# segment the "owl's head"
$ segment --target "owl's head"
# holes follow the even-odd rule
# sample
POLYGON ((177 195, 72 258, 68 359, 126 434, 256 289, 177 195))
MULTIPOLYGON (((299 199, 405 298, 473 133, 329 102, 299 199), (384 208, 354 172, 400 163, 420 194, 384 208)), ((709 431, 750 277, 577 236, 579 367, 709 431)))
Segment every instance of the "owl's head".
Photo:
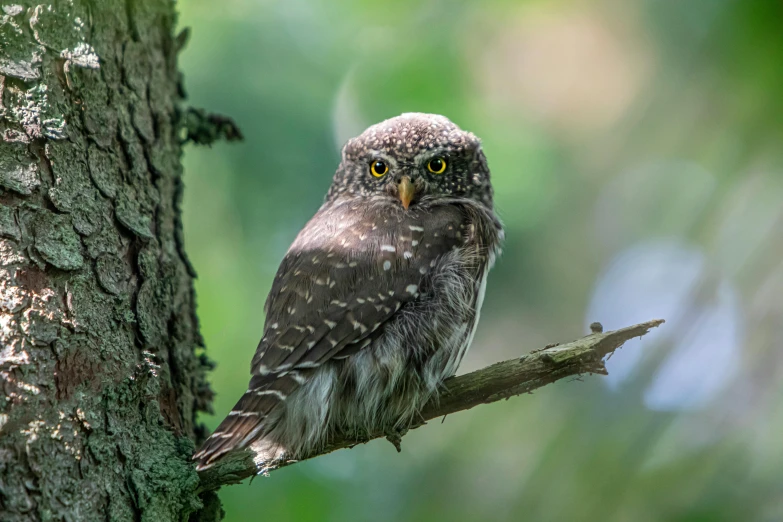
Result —
POLYGON ((478 137, 461 129, 444 116, 419 113, 406 113, 371 126, 357 137, 350 139, 343 148, 341 162, 327 196, 327 202, 345 197, 358 198, 385 198, 404 207, 425 207, 432 202, 445 198, 470 198, 492 209, 492 192, 489 170, 478 137))

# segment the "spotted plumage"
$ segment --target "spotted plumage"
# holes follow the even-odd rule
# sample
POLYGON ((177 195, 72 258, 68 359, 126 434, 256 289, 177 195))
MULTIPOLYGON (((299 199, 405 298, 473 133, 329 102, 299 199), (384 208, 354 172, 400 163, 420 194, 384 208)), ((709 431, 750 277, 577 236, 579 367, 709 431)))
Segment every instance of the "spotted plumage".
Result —
POLYGON ((454 374, 473 338, 486 285, 486 278, 502 239, 502 226, 494 214, 489 171, 478 139, 442 116, 410 113, 374 125, 344 146, 342 159, 323 205, 299 234, 281 263, 266 302, 264 333, 251 364, 251 379, 246 393, 194 457, 201 470, 229 451, 249 446, 256 452, 258 465, 281 458, 299 458, 316 451, 337 433, 362 435, 377 431, 395 432, 404 429, 427 400, 433 398, 444 379, 454 374))

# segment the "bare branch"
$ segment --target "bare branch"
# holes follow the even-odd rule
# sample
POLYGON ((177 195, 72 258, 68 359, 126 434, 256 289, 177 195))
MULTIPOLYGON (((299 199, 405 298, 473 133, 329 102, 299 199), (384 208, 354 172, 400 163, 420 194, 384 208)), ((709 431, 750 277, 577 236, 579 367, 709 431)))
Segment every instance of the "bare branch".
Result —
MULTIPOLYGON (((501 362, 471 373, 448 379, 444 384, 445 388, 437 400, 427 404, 421 413, 421 419, 413 424, 410 429, 418 428, 430 420, 492 402, 529 392, 565 377, 594 373, 607 375, 604 358, 619 348, 628 340, 645 335, 649 330, 662 324, 664 320, 658 319, 602 334, 599 324, 590 325, 594 333, 578 340, 562 345, 557 345, 534 351, 517 359, 501 362)), ((228 455, 210 468, 200 473, 202 491, 212 490, 226 484, 236 483, 254 474, 264 473, 298 462, 287 461, 255 463, 251 450, 243 450, 228 455)), ((311 458, 344 448, 349 448, 376 438, 384 437, 385 433, 377 432, 364 439, 341 437, 333 441, 316 454, 306 457, 311 458)))

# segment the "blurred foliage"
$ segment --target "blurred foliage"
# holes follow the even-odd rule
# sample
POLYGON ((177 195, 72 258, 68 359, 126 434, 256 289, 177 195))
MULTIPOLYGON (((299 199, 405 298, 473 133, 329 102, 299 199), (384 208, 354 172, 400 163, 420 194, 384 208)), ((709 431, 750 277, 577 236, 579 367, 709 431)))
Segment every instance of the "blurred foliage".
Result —
POLYGON ((185 232, 188 251, 198 271, 199 314, 209 356, 219 364, 212 376, 216 416, 204 420, 213 428, 246 388, 249 362, 262 331, 263 303, 278 263, 297 232, 319 206, 339 159, 339 145, 371 123, 408 111, 440 112, 481 137, 492 169, 497 206, 508 230, 505 252, 490 280, 482 323, 462 372, 551 343, 579 337, 595 319, 610 329, 661 316, 668 322, 654 337, 629 344, 609 361, 610 376, 556 384, 535 394, 465 412, 409 434, 399 456, 390 444, 380 441, 303 463, 221 492, 229 520, 308 521, 383 520, 783 521, 783 262, 783 95, 783 4, 775 0, 647 0, 453 1, 193 0, 180 3, 180 25, 193 27, 191 42, 180 58, 191 104, 236 119, 246 141, 186 150, 185 232))

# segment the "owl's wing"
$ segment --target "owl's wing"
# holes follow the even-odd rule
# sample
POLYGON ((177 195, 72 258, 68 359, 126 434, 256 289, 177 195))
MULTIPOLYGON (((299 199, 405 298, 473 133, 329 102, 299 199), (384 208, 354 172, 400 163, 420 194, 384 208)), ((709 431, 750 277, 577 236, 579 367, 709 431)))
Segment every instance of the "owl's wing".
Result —
POLYGON ((407 303, 413 302, 426 292, 426 275, 441 256, 463 243, 464 215, 458 207, 446 206, 426 215, 426 220, 405 216, 394 219, 363 213, 345 205, 320 210, 299 235, 280 266, 265 306, 267 317, 264 334, 253 359, 249 389, 195 457, 202 469, 229 450, 245 446, 257 438, 269 413, 307 380, 313 369, 330 360, 348 357, 371 343, 381 332, 384 325, 407 303))

